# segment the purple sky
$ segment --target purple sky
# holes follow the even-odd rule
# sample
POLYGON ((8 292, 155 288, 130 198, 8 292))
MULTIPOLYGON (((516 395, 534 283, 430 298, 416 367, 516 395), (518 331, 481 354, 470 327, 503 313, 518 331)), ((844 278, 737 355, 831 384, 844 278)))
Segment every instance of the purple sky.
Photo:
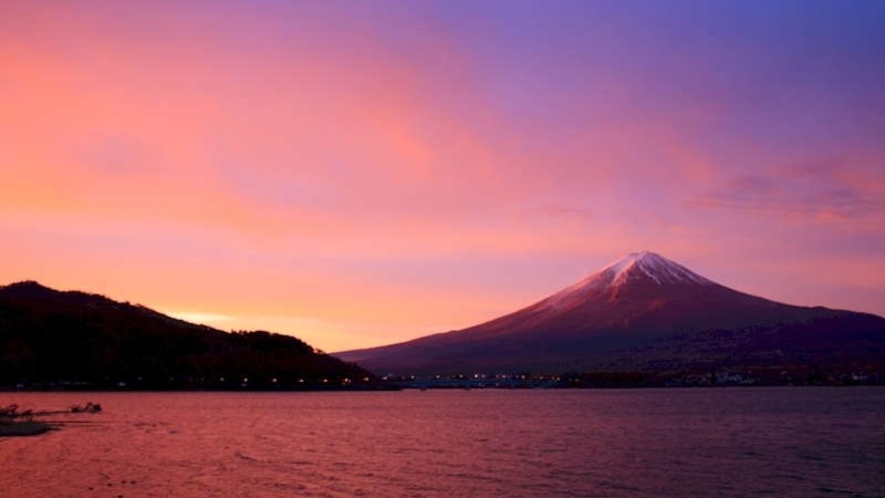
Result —
POLYGON ((33 278, 53 287, 90 290, 229 329, 268 329, 294 334, 328 351, 389 343, 471 325, 529 304, 636 250, 651 249, 729 287, 781 301, 885 313, 885 4, 877 1, 391 1, 164 1, 129 3, 110 1, 0 3, 0 152, 0 283, 33 278))

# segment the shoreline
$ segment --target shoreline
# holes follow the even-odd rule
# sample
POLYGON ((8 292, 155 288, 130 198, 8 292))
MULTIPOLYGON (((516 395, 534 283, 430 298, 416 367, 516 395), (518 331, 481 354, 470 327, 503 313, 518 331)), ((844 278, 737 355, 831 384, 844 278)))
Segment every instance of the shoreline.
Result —
POLYGON ((24 421, 22 422, 16 422, 0 424, 0 438, 5 437, 24 437, 41 435, 57 429, 52 425, 46 422, 34 421, 24 421))

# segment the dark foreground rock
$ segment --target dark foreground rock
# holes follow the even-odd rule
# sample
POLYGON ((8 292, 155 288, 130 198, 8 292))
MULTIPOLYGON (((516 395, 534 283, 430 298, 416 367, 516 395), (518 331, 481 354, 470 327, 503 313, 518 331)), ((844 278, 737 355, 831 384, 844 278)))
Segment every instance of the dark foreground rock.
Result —
POLYGON ((10 437, 33 436, 40 435, 55 429, 50 423, 35 421, 17 421, 19 422, 4 423, 0 425, 0 437, 10 437))

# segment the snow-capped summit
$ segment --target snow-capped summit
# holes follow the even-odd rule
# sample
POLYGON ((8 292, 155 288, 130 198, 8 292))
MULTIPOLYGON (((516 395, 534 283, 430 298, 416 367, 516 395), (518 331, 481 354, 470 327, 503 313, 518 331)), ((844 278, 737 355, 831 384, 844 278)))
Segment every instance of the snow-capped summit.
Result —
POLYGON ((597 294, 608 293, 610 297, 621 292, 623 286, 639 286, 644 284, 658 286, 696 285, 709 286, 717 284, 656 253, 649 251, 642 251, 628 254, 581 281, 556 293, 538 304, 557 309, 570 308, 586 302, 597 294))
POLYGON ((643 251, 628 254, 581 281, 523 309, 466 329, 423 337, 408 342, 364 350, 339 353, 339 357, 379 372, 419 373, 502 371, 542 371, 602 368, 616 360, 635 367, 641 363, 634 355, 644 347, 642 361, 673 365, 675 360, 668 356, 671 347, 693 362, 741 356, 752 362, 770 362, 773 349, 779 355, 796 348, 805 355, 811 341, 818 341, 823 351, 830 351, 833 344, 852 344, 858 334, 879 334, 885 346, 885 320, 849 312, 791 306, 733 290, 710 280, 654 252, 643 251), (722 337, 740 337, 729 344, 717 342, 722 337), (775 332, 785 327, 792 332, 779 335, 775 332), (870 322, 861 326, 857 320, 870 322))
POLYGON ((658 284, 691 284, 710 285, 712 282, 680 265, 653 252, 643 251, 629 254, 603 269, 601 273, 614 273, 612 280, 613 285, 623 283, 632 278, 641 278, 646 277, 658 284))

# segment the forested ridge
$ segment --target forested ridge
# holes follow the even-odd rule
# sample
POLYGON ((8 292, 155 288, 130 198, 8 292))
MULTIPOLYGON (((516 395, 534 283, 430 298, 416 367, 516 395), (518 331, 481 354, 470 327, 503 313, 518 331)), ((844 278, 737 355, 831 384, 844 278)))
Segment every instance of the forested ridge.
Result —
POLYGON ((298 338, 264 331, 226 332, 172 318, 143 306, 115 301, 100 295, 74 291, 57 291, 28 280, 0 288, 0 386, 48 388, 101 387, 148 389, 196 388, 247 389, 352 388, 373 384, 373 376, 358 366, 344 362, 315 349, 298 338))

